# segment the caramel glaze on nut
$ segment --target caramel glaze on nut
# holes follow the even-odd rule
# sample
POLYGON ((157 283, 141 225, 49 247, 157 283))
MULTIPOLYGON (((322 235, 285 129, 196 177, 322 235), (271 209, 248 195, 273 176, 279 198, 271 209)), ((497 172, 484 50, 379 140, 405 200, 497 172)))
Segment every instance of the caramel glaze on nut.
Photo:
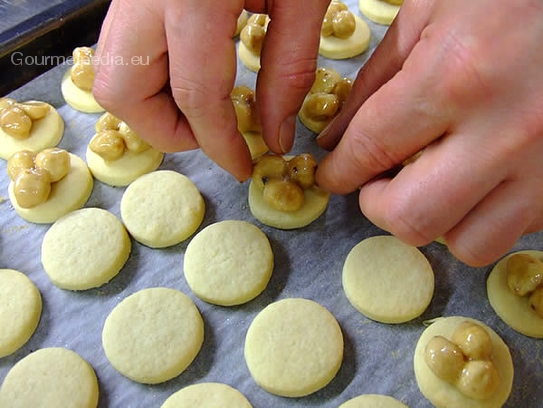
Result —
POLYGON ((330 4, 325 15, 321 29, 321 36, 326 37, 333 36, 342 39, 346 39, 353 35, 356 27, 356 22, 353 14, 349 10, 347 6, 342 2, 338 0, 333 0, 330 4))
POLYGON ((23 140, 29 138, 33 127, 33 121, 41 119, 49 112, 50 106, 43 102, 31 101, 19 103, 11 98, 0 98, 0 128, 7 134, 16 139, 23 140))
POLYGON ((70 74, 72 82, 79 88, 85 91, 90 92, 92 89, 95 75, 92 63, 94 55, 94 50, 89 47, 76 47, 72 54, 74 63, 71 69, 71 73, 70 74))
POLYGON ((486 330, 481 325, 467 321, 460 324, 454 332, 450 340, 442 336, 436 336, 431 339, 426 346, 424 359, 427 365, 434 374, 443 380, 455 385, 460 392, 469 398, 483 400, 490 398, 498 387, 500 381, 499 374, 491 359, 492 351, 492 339, 486 330))
POLYGON ((254 183, 263 188, 263 196, 265 201, 272 207, 277 210, 287 212, 291 212, 299 210, 303 205, 305 201, 304 189, 312 188, 315 184, 315 171, 317 166, 317 162, 311 154, 301 154, 292 158, 288 161, 282 157, 277 155, 271 155, 263 156, 254 166, 252 177, 254 183))
POLYGON ((248 132, 261 132, 261 128, 256 106, 255 96, 253 91, 247 86, 236 86, 231 93, 231 99, 235 109, 237 120, 238 130, 243 133, 248 132))
POLYGON ((263 14, 253 14, 248 20, 247 24, 242 30, 240 34, 240 39, 243 44, 254 54, 259 56, 260 55, 266 32, 269 19, 267 15, 263 14))
POLYGON ((14 195, 20 207, 25 208, 33 208, 47 201, 50 195, 52 188, 52 184, 61 180, 68 174, 70 167, 70 160, 69 153, 63 149, 55 148, 50 148, 42 151, 37 154, 27 150, 17 152, 8 159, 7 169, 9 177, 14 183, 14 195))
POLYGON ((510 290, 517 296, 529 296, 528 302, 533 311, 540 317, 543 318, 543 263, 531 255, 526 253, 518 253, 510 256, 507 261, 507 283, 510 290))

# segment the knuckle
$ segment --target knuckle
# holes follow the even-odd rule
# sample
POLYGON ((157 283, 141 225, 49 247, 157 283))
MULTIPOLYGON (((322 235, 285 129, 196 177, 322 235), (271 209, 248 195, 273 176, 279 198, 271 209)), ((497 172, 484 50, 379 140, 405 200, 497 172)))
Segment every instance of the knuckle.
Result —
POLYGON ((393 151, 386 146, 379 142, 379 138, 373 137, 356 126, 349 129, 349 137, 344 138, 347 144, 348 151, 352 152, 352 157, 355 168, 367 169, 379 174, 392 168, 402 161, 393 156, 393 151))
POLYGON ((203 83, 196 82, 192 80, 179 80, 172 84, 172 95, 178 106, 185 116, 196 118, 204 116, 210 110, 213 100, 212 91, 203 83))
POLYGON ((385 222, 389 227, 389 231, 394 235, 409 245, 418 246, 424 245, 428 243, 433 239, 427 226, 427 222, 423 220, 424 216, 416 211, 414 211, 414 207, 403 202, 399 201, 397 203, 389 206, 384 212, 385 222))

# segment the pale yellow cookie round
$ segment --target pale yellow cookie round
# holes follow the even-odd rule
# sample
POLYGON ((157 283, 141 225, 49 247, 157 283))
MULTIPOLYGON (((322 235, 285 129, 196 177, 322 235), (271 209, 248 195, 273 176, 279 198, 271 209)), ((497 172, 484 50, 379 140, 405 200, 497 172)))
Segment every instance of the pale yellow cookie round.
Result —
POLYGON ((267 237, 259 228, 245 221, 228 220, 211 224, 198 233, 191 241, 187 247, 184 259, 184 273, 188 284, 195 295, 206 302, 223 306, 231 306, 246 303, 260 294, 266 287, 272 274, 274 262, 272 250, 267 237))
POLYGON ((45 149, 57 146, 61 139, 64 131, 64 122, 62 118, 54 107, 49 104, 49 112, 42 118, 38 120, 33 120, 32 127, 29 138, 25 139, 17 139, 6 133, 0 128, 0 158, 7 160, 15 153, 24 150, 28 150, 37 153, 45 149))
POLYGON ((102 334, 102 342, 105 353, 112 366, 123 375, 138 383, 155 384, 160 383, 178 376, 189 366, 200 350, 204 337, 204 324, 198 309, 189 297, 176 290, 168 288, 147 288, 139 291, 122 300, 111 312, 105 322, 102 334))
POLYGON ((40 320, 42 309, 42 299, 39 291, 32 281, 24 274, 18 271, 10 269, 0 269, 0 358, 12 354, 20 348, 28 341, 35 331, 40 320))
MULTIPOLYGON (((86 154, 87 163, 91 172, 96 179, 106 184, 113 186, 126 186, 141 176, 157 169, 160 165, 164 157, 163 153, 151 147, 143 152, 138 153, 128 150, 124 152, 123 156, 116 160, 105 160, 100 156, 87 147, 86 154)), ((89 143, 97 137, 96 134, 89 143)))
POLYGON ((434 276, 432 268, 425 256, 415 247, 406 244, 393 236, 375 236, 363 240, 352 249, 348 255, 343 266, 342 281, 345 294, 352 305, 361 313, 373 320, 391 324, 407 322, 421 315, 427 308, 433 296, 434 288, 434 276))
POLYGON ((435 319, 422 333, 416 346, 414 357, 414 370, 418 386, 423 395, 436 407, 451 408, 494 408, 501 407, 507 400, 511 391, 514 372, 513 362, 508 347, 498 335, 489 327, 480 321, 470 318, 458 316, 447 317, 435 319), (425 350, 428 343, 434 336, 442 336, 450 340, 458 325, 466 321, 473 322, 483 327, 492 338, 492 350, 491 359, 499 374, 500 382, 494 395, 488 399, 478 400, 467 397, 458 390, 455 385, 439 378, 428 366, 425 361, 425 350))
POLYGON ((333 36, 329 36, 325 37, 321 36, 319 48, 319 54, 326 58, 339 60, 351 58, 361 54, 367 50, 370 44, 371 36, 371 32, 367 23, 355 14, 354 17, 356 24, 354 33, 349 37, 344 39, 333 36))
POLYGON ((384 395, 376 394, 364 394, 351 399, 340 405, 339 408, 408 408, 407 406, 396 399, 392 397, 384 395))
POLYGON ((68 105, 74 109, 86 113, 98 113, 103 112, 106 110, 100 106, 95 99, 91 91, 88 91, 81 89, 75 85, 71 79, 71 66, 64 75, 61 81, 61 91, 64 98, 68 105))
POLYGON ((190 385, 178 391, 170 396, 163 404, 160 408, 217 408, 221 407, 230 408, 252 408, 252 406, 243 394, 234 388, 223 383, 206 382, 208 383, 202 383, 190 385))
POLYGON ((344 346, 342 332, 335 318, 326 308, 311 300, 300 298, 291 298, 278 301, 267 306, 254 319, 247 332, 244 351, 246 362, 252 377, 259 386, 270 393, 287 397, 301 397, 322 389, 335 377, 342 363, 344 346))
POLYGON ((101 286, 109 281, 118 274, 128 259, 131 249, 131 241, 122 223, 112 214, 105 210, 97 208, 85 208, 70 213, 56 221, 46 233, 42 241, 41 258, 44 269, 53 284, 60 288, 70 290, 85 290, 101 286))
POLYGON ((527 336, 538 338, 543 338, 543 319, 536 314, 529 304, 529 296, 517 296, 510 290, 507 281, 508 270, 507 269, 507 261, 510 256, 516 253, 525 253, 531 255, 541 261, 543 261, 543 251, 535 250, 525 250, 512 253, 501 259, 493 268, 487 280, 487 293, 490 304, 496 313, 505 323, 518 332, 527 336))
POLYGON ((143 175, 130 184, 125 191, 121 200, 121 216, 126 227, 130 233, 138 242, 153 248, 161 248, 175 245, 189 238, 199 227, 205 214, 205 202, 197 187, 188 177, 171 170, 160 170, 143 175))
POLYGON ((64 348, 57 347, 40 349, 28 355, 13 366, 6 376, 0 390, 0 407, 21 408, 39 407, 44 408, 94 408, 98 407, 99 389, 96 375, 89 363, 76 353, 64 348))
POLYGON ((384 25, 390 25, 397 15, 401 6, 392 4, 384 0, 359 0, 359 8, 362 14, 370 20, 376 23, 384 25))
POLYGON ((240 41, 238 45, 238 57, 241 62, 250 70, 254 72, 258 72, 261 68, 260 59, 260 55, 255 54, 250 50, 240 41))
POLYGON ((8 189, 10 200, 13 207, 20 217, 30 222, 34 223, 43 224, 52 223, 70 212, 83 207, 92 193, 93 185, 93 178, 85 162, 80 158, 70 152, 70 170, 66 176, 59 181, 52 184, 51 191, 47 201, 33 208, 24 208, 18 205, 14 192, 14 183, 10 182, 8 189))

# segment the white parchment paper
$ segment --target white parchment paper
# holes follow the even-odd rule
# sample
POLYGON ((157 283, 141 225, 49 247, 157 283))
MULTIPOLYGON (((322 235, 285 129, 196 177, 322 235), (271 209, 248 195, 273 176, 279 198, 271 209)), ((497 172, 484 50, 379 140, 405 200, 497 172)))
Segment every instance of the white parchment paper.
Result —
MULTIPOLYGON (((167 154, 160 168, 176 170, 192 179, 204 196, 207 209, 201 229, 217 221, 229 219, 247 220, 262 228, 270 239, 275 257, 274 273, 266 290, 254 300, 239 307, 227 308, 210 305, 195 297, 183 277, 183 258, 188 241, 167 249, 151 249, 133 241, 131 256, 120 274, 101 288, 80 292, 60 290, 51 283, 43 270, 40 260, 41 241, 49 226, 28 223, 17 216, 7 197, 8 180, 5 161, 0 161, 0 267, 20 270, 31 278, 42 293, 44 307, 39 327, 28 343, 13 355, 0 359, 0 382, 16 362, 39 348, 60 346, 75 350, 92 365, 98 376, 100 388, 99 406, 115 408, 142 407, 159 407, 167 397, 184 386, 205 381, 223 382, 239 389, 256 408, 294 407, 337 407, 348 399, 364 393, 380 393, 393 396, 411 407, 431 407, 420 393, 415 380, 412 361, 415 345, 424 328, 422 321, 440 316, 461 315, 479 319, 494 328, 510 347, 515 367, 515 381, 507 407, 543 407, 543 346, 540 340, 531 339, 514 332, 495 315, 487 299, 485 282, 491 267, 478 269, 468 267, 458 261, 441 244, 433 243, 421 249, 434 268, 436 282, 435 295, 427 311, 418 319, 402 325, 387 325, 374 322, 359 314, 346 299, 341 284, 342 265, 350 249, 364 238, 384 233, 360 214, 356 194, 332 197, 327 212, 310 226, 295 231, 283 231, 263 226, 251 216, 247 203, 248 183, 240 184, 213 163, 201 151, 167 154), (342 327, 345 340, 345 352, 343 364, 335 379, 322 390, 303 398, 290 399, 274 396, 259 388, 250 376, 243 355, 245 333, 255 315, 269 303, 287 297, 303 297, 317 301, 332 312, 342 327), (136 383, 122 376, 108 363, 101 345, 101 332, 105 318, 118 302, 138 290, 158 286, 171 287, 182 291, 193 299, 205 321, 205 340, 201 351, 189 368, 178 377, 160 385, 149 386, 136 383)), ((57 67, 10 95, 20 100, 36 99, 46 101, 57 107, 67 126, 60 146, 84 158, 84 153, 98 115, 77 112, 65 104, 60 93, 60 79, 67 67, 57 67)), ((319 66, 333 66, 344 75, 353 77, 369 56, 384 34, 386 27, 370 23, 373 37, 369 52, 350 60, 334 62, 320 57, 319 66)), ((120 218, 119 205, 124 188, 114 188, 95 181, 93 194, 86 205, 107 209, 120 218)), ((320 159, 325 153, 315 143, 315 136, 298 122, 297 138, 293 153, 312 152, 320 159)), ((514 249, 543 249, 543 232, 522 238, 514 249)), ((254 86, 256 75, 238 63, 237 83, 254 86)), ((359 14, 356 1, 347 1, 352 10, 359 14)))

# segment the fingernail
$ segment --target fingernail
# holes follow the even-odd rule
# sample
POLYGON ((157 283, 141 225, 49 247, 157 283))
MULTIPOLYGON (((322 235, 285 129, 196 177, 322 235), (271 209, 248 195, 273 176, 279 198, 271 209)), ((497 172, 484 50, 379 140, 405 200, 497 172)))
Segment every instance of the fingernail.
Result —
POLYGON ((325 137, 329 134, 333 124, 335 120, 335 118, 334 118, 327 124, 325 128, 321 131, 317 137, 317 141, 318 140, 325 137))
POLYGON ((296 115, 292 115, 287 118, 281 125, 279 131, 279 145, 282 153, 287 153, 292 148, 292 143, 293 135, 295 131, 296 119, 296 115))

